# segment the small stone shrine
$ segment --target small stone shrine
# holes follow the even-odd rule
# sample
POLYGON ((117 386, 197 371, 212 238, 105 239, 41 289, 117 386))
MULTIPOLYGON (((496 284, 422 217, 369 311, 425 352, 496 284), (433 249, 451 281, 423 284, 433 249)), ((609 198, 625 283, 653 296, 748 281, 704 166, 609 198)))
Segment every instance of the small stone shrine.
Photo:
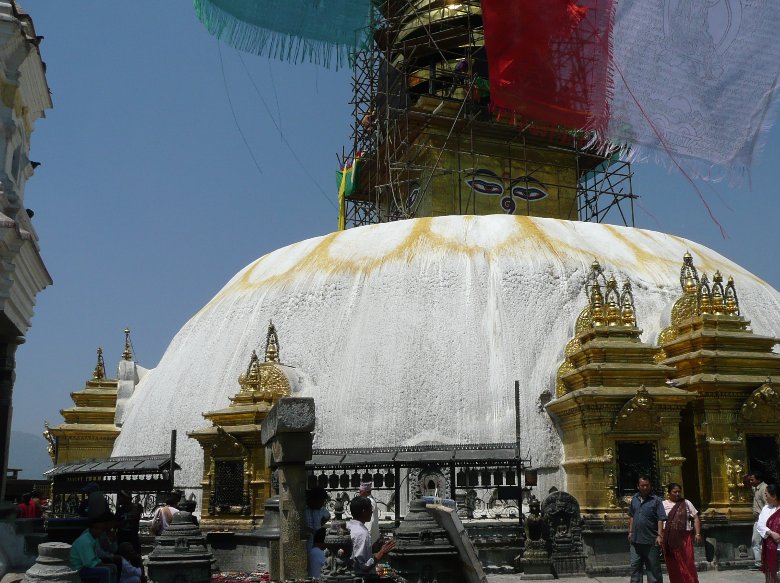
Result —
POLYGON ((575 498, 566 492, 558 491, 550 494, 543 502, 541 506, 542 517, 547 529, 551 550, 551 558, 556 575, 584 575, 586 555, 583 550, 582 529, 582 521, 579 504, 575 498))
POLYGON ((38 557, 35 564, 26 572, 22 583, 81 583, 77 572, 70 565, 70 544, 58 542, 48 542, 38 545, 38 557))
POLYGON ((279 564, 280 515, 279 508, 279 496, 277 491, 275 494, 266 500, 264 507, 264 516, 262 526, 253 533, 265 550, 267 565, 270 571, 270 566, 279 564))
POLYGON ((147 566, 149 579, 157 583, 171 583, 183 581, 190 583, 208 583, 211 577, 213 557, 207 545, 206 540, 190 513, 185 511, 178 511, 173 517, 171 524, 155 541, 155 547, 149 556, 147 566))
POLYGON ((399 574, 408 581, 423 583, 445 582, 452 583, 462 583, 464 579, 458 550, 450 541, 445 531, 427 511, 425 502, 419 498, 411 502, 407 514, 395 532, 396 547, 389 556, 392 565, 399 574))
POLYGON ((331 522, 325 540, 326 552, 325 550, 326 560, 320 578, 321 583, 358 583, 361 579, 355 575, 350 559, 352 552, 352 542, 350 533, 346 526, 346 522, 342 519, 343 503, 339 498, 336 503, 335 518, 331 522))
POLYGON ((283 397, 273 406, 262 424, 261 441, 266 448, 266 458, 270 467, 277 470, 279 482, 279 506, 280 514, 279 563, 268 565, 273 580, 304 579, 308 573, 308 561, 306 549, 307 534, 305 524, 305 493, 307 478, 306 462, 312 459, 313 432, 315 424, 315 404, 312 398, 283 397))
POLYGON ((544 538, 545 524, 541 513, 539 500, 535 496, 531 496, 529 503, 529 512, 526 516, 525 523, 525 532, 526 538, 523 554, 517 557, 516 562, 518 569, 523 572, 523 579, 550 579, 554 578, 551 561, 547 547, 547 542, 544 538))

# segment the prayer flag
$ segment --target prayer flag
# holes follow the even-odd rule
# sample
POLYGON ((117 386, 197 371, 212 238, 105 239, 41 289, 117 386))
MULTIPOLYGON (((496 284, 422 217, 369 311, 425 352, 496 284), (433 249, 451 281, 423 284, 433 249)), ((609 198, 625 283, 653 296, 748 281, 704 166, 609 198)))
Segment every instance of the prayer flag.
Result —
POLYGON ((656 151, 659 158, 683 163, 685 171, 716 179, 724 172, 745 170, 750 167, 762 134, 771 124, 770 113, 777 93, 780 70, 780 43, 776 34, 780 24, 780 2, 772 0, 627 0, 619 3, 616 10, 614 38, 614 95, 607 138, 614 143, 630 146, 633 152, 656 151), (721 172, 712 171, 716 165, 721 172))
POLYGON ((491 103, 496 110, 509 112, 523 123, 531 122, 562 131, 588 129, 599 131, 605 129, 608 116, 610 39, 614 0, 482 0, 482 7, 486 49, 488 55, 491 103))
POLYGON ((241 51, 271 56, 291 62, 309 61, 329 66, 335 53, 337 66, 350 51, 357 49, 370 35, 369 26, 372 7, 371 0, 248 0, 194 0, 195 11, 198 18, 212 35, 241 51))

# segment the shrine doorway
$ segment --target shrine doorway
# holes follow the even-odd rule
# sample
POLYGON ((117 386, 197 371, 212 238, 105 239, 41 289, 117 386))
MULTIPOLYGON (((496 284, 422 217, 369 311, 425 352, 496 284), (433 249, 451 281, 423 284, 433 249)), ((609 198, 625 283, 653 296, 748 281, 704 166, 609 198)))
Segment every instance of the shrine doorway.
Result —
POLYGON ((759 471, 763 474, 765 483, 778 483, 780 480, 780 449, 775 435, 749 435, 746 436, 746 440, 748 463, 748 469, 750 472, 759 471))
POLYGON ((657 449, 655 442, 635 441, 619 441, 617 445, 618 485, 618 497, 629 497, 637 493, 637 483, 640 475, 646 474, 651 477, 654 491, 659 494, 662 489, 658 474, 657 449))

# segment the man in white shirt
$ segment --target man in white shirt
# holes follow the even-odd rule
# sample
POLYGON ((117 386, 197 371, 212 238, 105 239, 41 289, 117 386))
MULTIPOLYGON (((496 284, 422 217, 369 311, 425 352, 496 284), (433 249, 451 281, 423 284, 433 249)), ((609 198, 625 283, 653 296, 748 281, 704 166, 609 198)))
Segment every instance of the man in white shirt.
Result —
POLYGON ((360 484, 358 495, 366 498, 371 501, 372 511, 372 516, 368 528, 370 535, 370 540, 372 547, 377 544, 381 537, 379 526, 379 513, 376 501, 371 495, 372 489, 372 482, 364 482, 360 484))
POLYGON ((754 524, 752 539, 751 544, 754 556, 754 565, 756 569, 761 569, 761 558, 762 538, 757 529, 757 522, 760 514, 767 503, 765 494, 767 485, 764 481, 762 473, 756 471, 748 474, 748 480, 753 492, 754 496, 752 508, 754 524))
POLYGON ((346 525, 350 532, 353 548, 351 557, 355 573, 366 581, 378 581, 376 566, 387 554, 395 548, 396 544, 394 540, 385 543, 376 553, 372 553, 372 548, 369 531, 365 523, 370 522, 372 517, 373 511, 370 500, 364 496, 359 496, 350 501, 350 511, 353 517, 346 525))

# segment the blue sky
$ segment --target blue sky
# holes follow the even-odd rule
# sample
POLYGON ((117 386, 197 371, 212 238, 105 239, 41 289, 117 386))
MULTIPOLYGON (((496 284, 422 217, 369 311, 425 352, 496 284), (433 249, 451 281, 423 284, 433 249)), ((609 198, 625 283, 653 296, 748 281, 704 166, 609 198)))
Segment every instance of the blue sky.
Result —
MULTIPOLYGON (((124 327, 129 325, 138 362, 153 368, 178 329, 242 267, 275 248, 336 230, 335 156, 348 144, 350 116, 350 73, 305 65, 294 66, 221 48, 222 66, 217 41, 197 22, 190 0, 117 2, 22 0, 44 40, 41 47, 55 108, 36 124, 30 158, 42 163, 26 186, 26 205, 34 211, 43 257, 55 283, 40 295, 28 341, 18 349, 13 430, 40 434, 44 420, 60 423, 59 409, 72 405, 69 392, 81 390, 94 365, 96 346, 104 346, 109 371, 113 372, 121 354, 124 327), (248 152, 231 112, 230 102, 257 165, 248 152), (294 155, 279 135, 278 124, 294 155)), ((729 236, 725 240, 686 180, 651 163, 635 164, 634 191, 643 197, 636 209, 636 226, 684 236, 715 249, 780 288, 776 230, 780 208, 777 196, 780 153, 780 130, 774 128, 752 172, 752 184, 702 186, 703 193, 729 236)))

